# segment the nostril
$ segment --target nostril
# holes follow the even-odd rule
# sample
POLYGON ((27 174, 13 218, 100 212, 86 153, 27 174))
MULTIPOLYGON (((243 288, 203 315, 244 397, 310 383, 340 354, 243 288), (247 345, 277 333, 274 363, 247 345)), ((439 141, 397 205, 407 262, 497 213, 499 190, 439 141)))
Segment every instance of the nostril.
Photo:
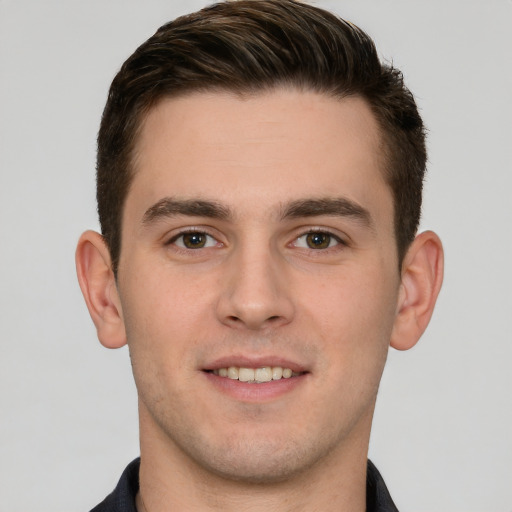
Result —
POLYGON ((233 327, 237 325, 239 326, 243 324, 250 328, 261 328, 265 326, 265 325, 269 326, 271 325, 275 326, 284 318, 279 315, 274 315, 261 319, 257 319, 245 318, 240 316, 234 315, 228 315, 225 320, 233 327))

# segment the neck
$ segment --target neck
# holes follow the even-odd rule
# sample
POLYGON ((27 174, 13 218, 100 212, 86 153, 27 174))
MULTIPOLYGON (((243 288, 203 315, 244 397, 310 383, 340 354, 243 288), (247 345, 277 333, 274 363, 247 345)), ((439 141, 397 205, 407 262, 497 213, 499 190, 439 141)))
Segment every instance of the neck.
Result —
POLYGON ((249 512, 281 512, 285 511, 306 512, 325 510, 364 512, 366 505, 366 473, 370 418, 367 431, 364 436, 356 436, 320 459, 316 464, 281 481, 258 483, 228 479, 200 466, 176 446, 153 424, 141 421, 141 447, 140 492, 137 498, 138 512, 162 512, 170 510, 217 512, 238 512, 242 510, 249 512))

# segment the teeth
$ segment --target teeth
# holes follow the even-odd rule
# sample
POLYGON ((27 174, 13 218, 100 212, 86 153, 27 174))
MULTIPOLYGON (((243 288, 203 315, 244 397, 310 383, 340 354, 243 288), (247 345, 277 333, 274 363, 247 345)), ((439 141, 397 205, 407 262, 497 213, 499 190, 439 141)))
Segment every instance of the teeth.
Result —
POLYGON ((239 372, 238 368, 234 367, 229 367, 227 370, 227 377, 234 380, 238 380, 239 376, 239 372))
POLYGON ((242 382, 247 382, 254 381, 255 379, 255 373, 253 369, 247 368, 239 368, 239 372, 238 370, 239 375, 238 380, 242 382))
POLYGON ((273 367, 272 370, 272 379, 274 380, 278 380, 282 378, 283 374, 283 368, 279 367, 273 367))
POLYGON ((255 377, 254 378, 256 382, 268 382, 272 380, 273 373, 272 372, 272 368, 270 367, 265 367, 261 368, 255 369, 254 373, 255 377))
POLYGON ((291 368, 275 367, 248 368, 242 367, 233 367, 220 368, 213 371, 214 374, 222 377, 226 377, 233 380, 238 380, 242 382, 255 383, 260 383, 269 382, 273 380, 279 380, 283 378, 287 379, 293 376, 298 376, 299 373, 292 372, 291 368))

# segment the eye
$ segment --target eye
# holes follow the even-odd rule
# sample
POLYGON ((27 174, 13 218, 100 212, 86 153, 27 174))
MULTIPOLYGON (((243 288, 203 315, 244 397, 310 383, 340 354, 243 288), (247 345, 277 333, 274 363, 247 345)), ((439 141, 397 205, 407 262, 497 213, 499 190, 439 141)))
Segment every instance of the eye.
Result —
POLYGON ((199 249, 216 246, 219 242, 214 238, 206 233, 202 232, 194 231, 189 232, 181 233, 180 234, 171 239, 169 243, 174 244, 180 248, 189 249, 199 249))
POLYGON ((295 247, 319 250, 320 249, 327 249, 337 245, 341 242, 338 238, 331 234, 326 232, 314 231, 305 234, 297 238, 294 243, 295 247))

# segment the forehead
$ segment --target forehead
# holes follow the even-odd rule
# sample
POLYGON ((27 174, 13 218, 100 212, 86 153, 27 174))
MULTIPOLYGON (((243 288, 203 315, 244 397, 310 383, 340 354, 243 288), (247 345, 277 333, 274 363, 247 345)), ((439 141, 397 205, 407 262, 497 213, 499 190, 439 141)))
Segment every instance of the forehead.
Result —
POLYGON ((242 207, 257 198, 268 206, 306 197, 321 197, 343 195, 358 202, 372 202, 371 193, 375 188, 386 195, 390 193, 383 179, 379 128, 371 110, 360 97, 337 99, 318 93, 284 89, 244 96, 221 92, 197 93, 163 100, 150 111, 142 124, 135 150, 133 183, 127 201, 134 195, 142 203, 154 203, 164 196, 197 197, 235 203, 242 207))

